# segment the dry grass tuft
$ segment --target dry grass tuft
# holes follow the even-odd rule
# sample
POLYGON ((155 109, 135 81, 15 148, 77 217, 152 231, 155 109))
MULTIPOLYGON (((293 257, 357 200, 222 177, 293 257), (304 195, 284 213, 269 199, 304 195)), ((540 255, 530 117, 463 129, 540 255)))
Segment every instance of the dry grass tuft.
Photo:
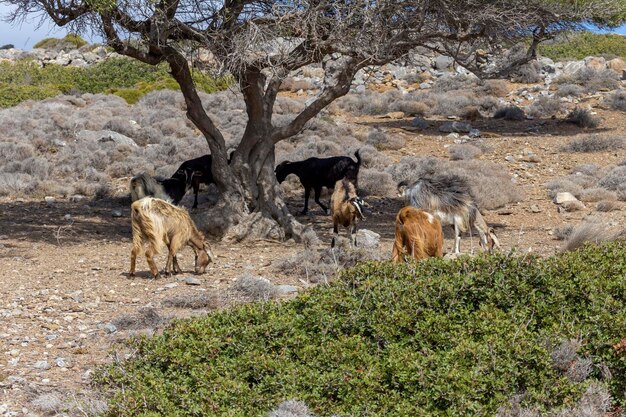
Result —
POLYGON ((624 138, 619 136, 610 136, 590 135, 574 139, 560 149, 565 152, 571 152, 586 153, 599 152, 614 151, 618 149, 622 149, 624 146, 624 138))

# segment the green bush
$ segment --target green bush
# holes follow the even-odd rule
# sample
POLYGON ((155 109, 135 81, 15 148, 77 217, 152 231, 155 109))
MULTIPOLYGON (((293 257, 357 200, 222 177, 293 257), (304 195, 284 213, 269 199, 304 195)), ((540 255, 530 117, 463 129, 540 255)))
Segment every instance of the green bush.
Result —
POLYGON ((63 38, 46 38, 36 43, 33 48, 53 49, 68 48, 76 49, 88 44, 83 38, 76 34, 68 34, 63 38))
POLYGON ((46 98, 53 97, 62 93, 62 91, 55 87, 46 85, 42 86, 14 85, 0 82, 0 108, 11 107, 27 100, 42 100, 46 98))
MULTIPOLYGON (((165 88, 179 90, 178 83, 169 75, 167 64, 162 64, 155 66, 142 63, 138 61, 126 58, 110 58, 98 64, 86 67, 77 67, 53 65, 48 65, 41 67, 31 60, 19 60, 13 63, 9 62, 0 62, 0 97, 4 98, 0 103, 0 107, 6 107, 15 105, 22 101, 30 99, 37 100, 63 93, 75 92, 84 93, 110 93, 118 95, 126 99, 129 104, 133 104, 150 91, 165 88), (56 92, 42 97, 41 91, 56 92), (23 92, 12 98, 10 96, 16 90, 23 92), (32 95, 27 94, 32 91, 32 95)), ((193 73, 195 83, 200 91, 209 93, 222 90, 232 84, 232 77, 226 77, 214 78, 206 74, 197 71, 193 73)))
POLYGON ((615 398, 622 400, 626 382, 626 355, 615 352, 612 346, 623 339, 626 326, 626 242, 620 241, 592 247, 546 259, 502 255, 460 258, 454 261, 434 260, 408 265, 398 265, 387 262, 367 263, 346 272, 330 286, 321 286, 303 293, 292 301, 249 304, 200 318, 175 321, 158 336, 132 339, 127 347, 133 354, 130 359, 100 368, 94 380, 111 393, 108 416, 204 415, 219 416, 262 416, 286 399, 297 398, 321 416, 492 415, 512 397, 521 395, 521 405, 544 411, 572 405, 606 365, 613 376, 608 384, 615 398), (563 340, 581 338, 580 354, 592 359, 597 365, 588 380, 577 383, 567 378, 551 358, 551 353, 563 340))
POLYGON ((550 43, 541 44, 538 50, 539 55, 547 57, 556 60, 574 59, 578 60, 590 56, 596 56, 619 57, 626 58, 626 37, 616 34, 600 34, 589 32, 580 32, 578 33, 571 33, 556 40, 550 43))

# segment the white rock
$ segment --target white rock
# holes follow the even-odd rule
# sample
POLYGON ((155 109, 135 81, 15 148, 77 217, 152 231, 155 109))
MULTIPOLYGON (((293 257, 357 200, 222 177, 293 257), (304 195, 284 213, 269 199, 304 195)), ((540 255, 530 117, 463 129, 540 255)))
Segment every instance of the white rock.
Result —
POLYGON ((562 204, 566 202, 575 202, 579 201, 575 196, 568 192, 558 192, 555 198, 555 203, 558 204, 562 204))

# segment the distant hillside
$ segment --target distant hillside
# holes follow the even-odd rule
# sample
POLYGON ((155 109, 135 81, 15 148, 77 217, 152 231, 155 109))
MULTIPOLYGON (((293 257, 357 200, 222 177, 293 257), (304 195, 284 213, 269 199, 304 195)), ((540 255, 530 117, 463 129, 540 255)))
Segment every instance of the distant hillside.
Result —
POLYGON ((626 36, 618 34, 599 34, 588 32, 581 32, 577 33, 570 33, 562 36, 553 41, 541 45, 539 49, 539 54, 554 60, 576 60, 591 56, 619 57, 626 58, 626 36))

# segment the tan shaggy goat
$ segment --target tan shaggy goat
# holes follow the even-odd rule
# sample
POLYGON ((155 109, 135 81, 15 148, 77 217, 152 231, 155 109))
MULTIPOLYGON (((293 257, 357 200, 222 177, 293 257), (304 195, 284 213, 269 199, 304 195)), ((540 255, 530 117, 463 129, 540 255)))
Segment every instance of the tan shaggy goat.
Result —
POLYGON ((357 221, 364 219, 363 210, 364 203, 362 199, 358 197, 355 185, 347 179, 343 179, 336 182, 333 193, 331 197, 331 212, 333 223, 333 235, 331 247, 335 246, 336 237, 338 236, 338 226, 341 225, 346 228, 350 227, 351 241, 355 247, 357 244, 356 239, 357 221))
POLYGON ((397 262, 404 260, 405 254, 405 248, 407 254, 419 260, 431 257, 443 257, 443 233, 440 221, 433 215, 422 210, 408 206, 401 209, 396 217, 395 236, 395 240, 392 253, 392 261, 397 262))
POLYGON ((168 248, 168 258, 165 270, 166 274, 175 273, 181 272, 176 256, 177 252, 185 245, 191 246, 195 253, 195 274, 203 274, 206 267, 213 259, 213 255, 207 243, 205 243, 203 234, 199 232, 186 209, 175 206, 165 201, 150 197, 146 197, 134 202, 131 206, 131 211, 133 242, 131 256, 130 277, 134 276, 137 256, 142 250, 145 243, 147 247, 145 253, 150 270, 154 278, 159 278, 159 272, 152 256, 159 253, 165 244, 168 248))

